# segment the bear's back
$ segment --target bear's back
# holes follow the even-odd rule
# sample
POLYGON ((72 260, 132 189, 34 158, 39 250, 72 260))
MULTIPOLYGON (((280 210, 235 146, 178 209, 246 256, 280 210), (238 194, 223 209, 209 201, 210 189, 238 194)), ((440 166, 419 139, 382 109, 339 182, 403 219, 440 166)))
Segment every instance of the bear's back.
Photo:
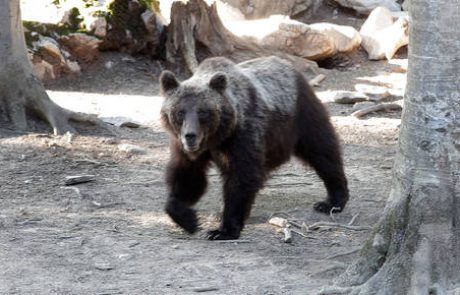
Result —
POLYGON ((238 64, 237 67, 244 75, 248 77, 252 84, 257 90, 261 98, 265 103, 269 110, 275 110, 288 113, 292 113, 295 108, 298 94, 298 83, 299 73, 286 61, 274 56, 264 57, 251 60, 238 64))

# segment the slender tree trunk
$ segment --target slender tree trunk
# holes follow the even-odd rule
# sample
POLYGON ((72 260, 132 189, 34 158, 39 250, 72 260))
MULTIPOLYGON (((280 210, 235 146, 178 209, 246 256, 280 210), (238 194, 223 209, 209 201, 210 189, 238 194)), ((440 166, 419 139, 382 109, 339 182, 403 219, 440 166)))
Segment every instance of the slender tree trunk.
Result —
POLYGON ((10 121, 16 129, 26 130, 28 126, 28 121, 27 112, 32 112, 46 120, 52 127, 55 134, 59 134, 74 130, 67 121, 71 120, 96 122, 96 120, 90 116, 71 112, 60 107, 50 100, 42 84, 34 74, 32 67, 28 59, 20 13, 19 0, 0 0, 0 110, 0 115, 3 121, 10 121))
POLYGON ((408 294, 417 295, 440 294, 460 294, 460 91, 460 41, 458 27, 460 23, 460 2, 450 0, 412 0, 411 5, 411 25, 409 53, 408 83, 405 98, 398 152, 395 162, 392 189, 383 216, 371 237, 361 252, 360 258, 338 280, 338 284, 354 286, 346 289, 352 294, 408 294))

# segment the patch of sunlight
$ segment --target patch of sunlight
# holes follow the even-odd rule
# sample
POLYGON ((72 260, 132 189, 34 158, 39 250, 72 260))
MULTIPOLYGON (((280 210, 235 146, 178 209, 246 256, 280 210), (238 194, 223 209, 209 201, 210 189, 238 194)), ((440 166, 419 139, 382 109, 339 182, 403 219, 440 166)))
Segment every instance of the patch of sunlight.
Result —
POLYGON ((22 20, 35 21, 45 23, 53 23, 55 24, 61 21, 66 11, 70 10, 71 8, 75 7, 79 8, 80 12, 84 10, 90 10, 88 11, 98 10, 103 7, 107 6, 110 1, 104 0, 98 0, 98 4, 94 7, 85 8, 85 1, 79 0, 61 0, 59 7, 53 4, 52 5, 53 0, 20 0, 22 20))
POLYGON ((369 132, 381 132, 384 130, 393 130, 399 127, 401 123, 401 119, 390 118, 378 117, 371 117, 365 120, 356 118, 353 116, 331 116, 332 123, 337 126, 355 126, 357 125, 367 127, 376 127, 374 128, 369 128, 369 132))
POLYGON ((152 227, 156 225, 166 225, 171 226, 174 224, 170 218, 169 216, 168 216, 164 213, 153 213, 149 212, 151 213, 146 213, 139 215, 131 216, 130 219, 134 222, 144 227, 148 228, 152 227))
POLYGON ((407 77, 406 73, 393 73, 383 72, 376 76, 372 76, 357 77, 356 80, 369 82, 375 85, 383 86, 388 88, 389 93, 394 96, 400 96, 400 97, 404 96, 406 85, 406 77, 407 77))
POLYGON ((388 61, 388 63, 394 65, 398 66, 403 70, 407 70, 408 66, 408 59, 392 59, 388 61))
POLYGON ((144 125, 147 125, 158 122, 160 115, 160 109, 164 98, 157 96, 125 95, 114 95, 77 92, 51 91, 47 91, 52 100, 64 108, 74 111, 98 115, 100 117, 124 117, 144 125))
POLYGON ((289 22, 290 20, 289 16, 277 15, 273 15, 268 18, 253 20, 237 20, 224 22, 224 26, 235 35, 241 37, 252 37, 260 40, 272 33, 278 30, 281 23, 289 22))

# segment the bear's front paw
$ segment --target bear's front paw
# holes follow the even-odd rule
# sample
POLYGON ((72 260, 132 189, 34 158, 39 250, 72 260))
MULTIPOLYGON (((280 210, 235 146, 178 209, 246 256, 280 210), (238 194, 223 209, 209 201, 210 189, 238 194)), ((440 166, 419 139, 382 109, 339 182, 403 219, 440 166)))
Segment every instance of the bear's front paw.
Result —
POLYGON ((229 232, 219 230, 217 229, 218 230, 213 230, 208 232, 207 235, 207 239, 210 240, 235 240, 239 238, 239 232, 238 234, 232 233, 234 234, 227 233, 229 232))
POLYGON ((340 212, 343 210, 343 206, 335 206, 330 203, 326 201, 321 201, 323 202, 318 202, 314 204, 314 210, 315 210, 322 213, 329 214, 332 209, 334 208, 334 212, 340 212))
POLYGON ((166 206, 166 211, 169 216, 173 219, 173 221, 187 232, 191 234, 195 233, 198 228, 198 220, 196 214, 194 210, 188 207, 179 201, 174 199, 170 199, 166 206))

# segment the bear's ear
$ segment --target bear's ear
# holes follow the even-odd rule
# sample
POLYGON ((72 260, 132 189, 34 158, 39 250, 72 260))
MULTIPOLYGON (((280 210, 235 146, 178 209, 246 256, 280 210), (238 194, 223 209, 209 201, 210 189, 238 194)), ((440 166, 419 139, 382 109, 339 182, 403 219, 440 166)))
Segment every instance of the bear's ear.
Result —
POLYGON ((213 89, 221 93, 224 92, 227 86, 227 82, 228 78, 227 78, 226 74, 222 73, 223 72, 219 72, 215 74, 214 74, 211 79, 209 83, 209 86, 213 89))
POLYGON ((179 83, 176 78, 174 74, 170 71, 166 70, 161 73, 160 78, 160 92, 163 96, 164 95, 171 91, 176 89, 179 85, 179 83))

